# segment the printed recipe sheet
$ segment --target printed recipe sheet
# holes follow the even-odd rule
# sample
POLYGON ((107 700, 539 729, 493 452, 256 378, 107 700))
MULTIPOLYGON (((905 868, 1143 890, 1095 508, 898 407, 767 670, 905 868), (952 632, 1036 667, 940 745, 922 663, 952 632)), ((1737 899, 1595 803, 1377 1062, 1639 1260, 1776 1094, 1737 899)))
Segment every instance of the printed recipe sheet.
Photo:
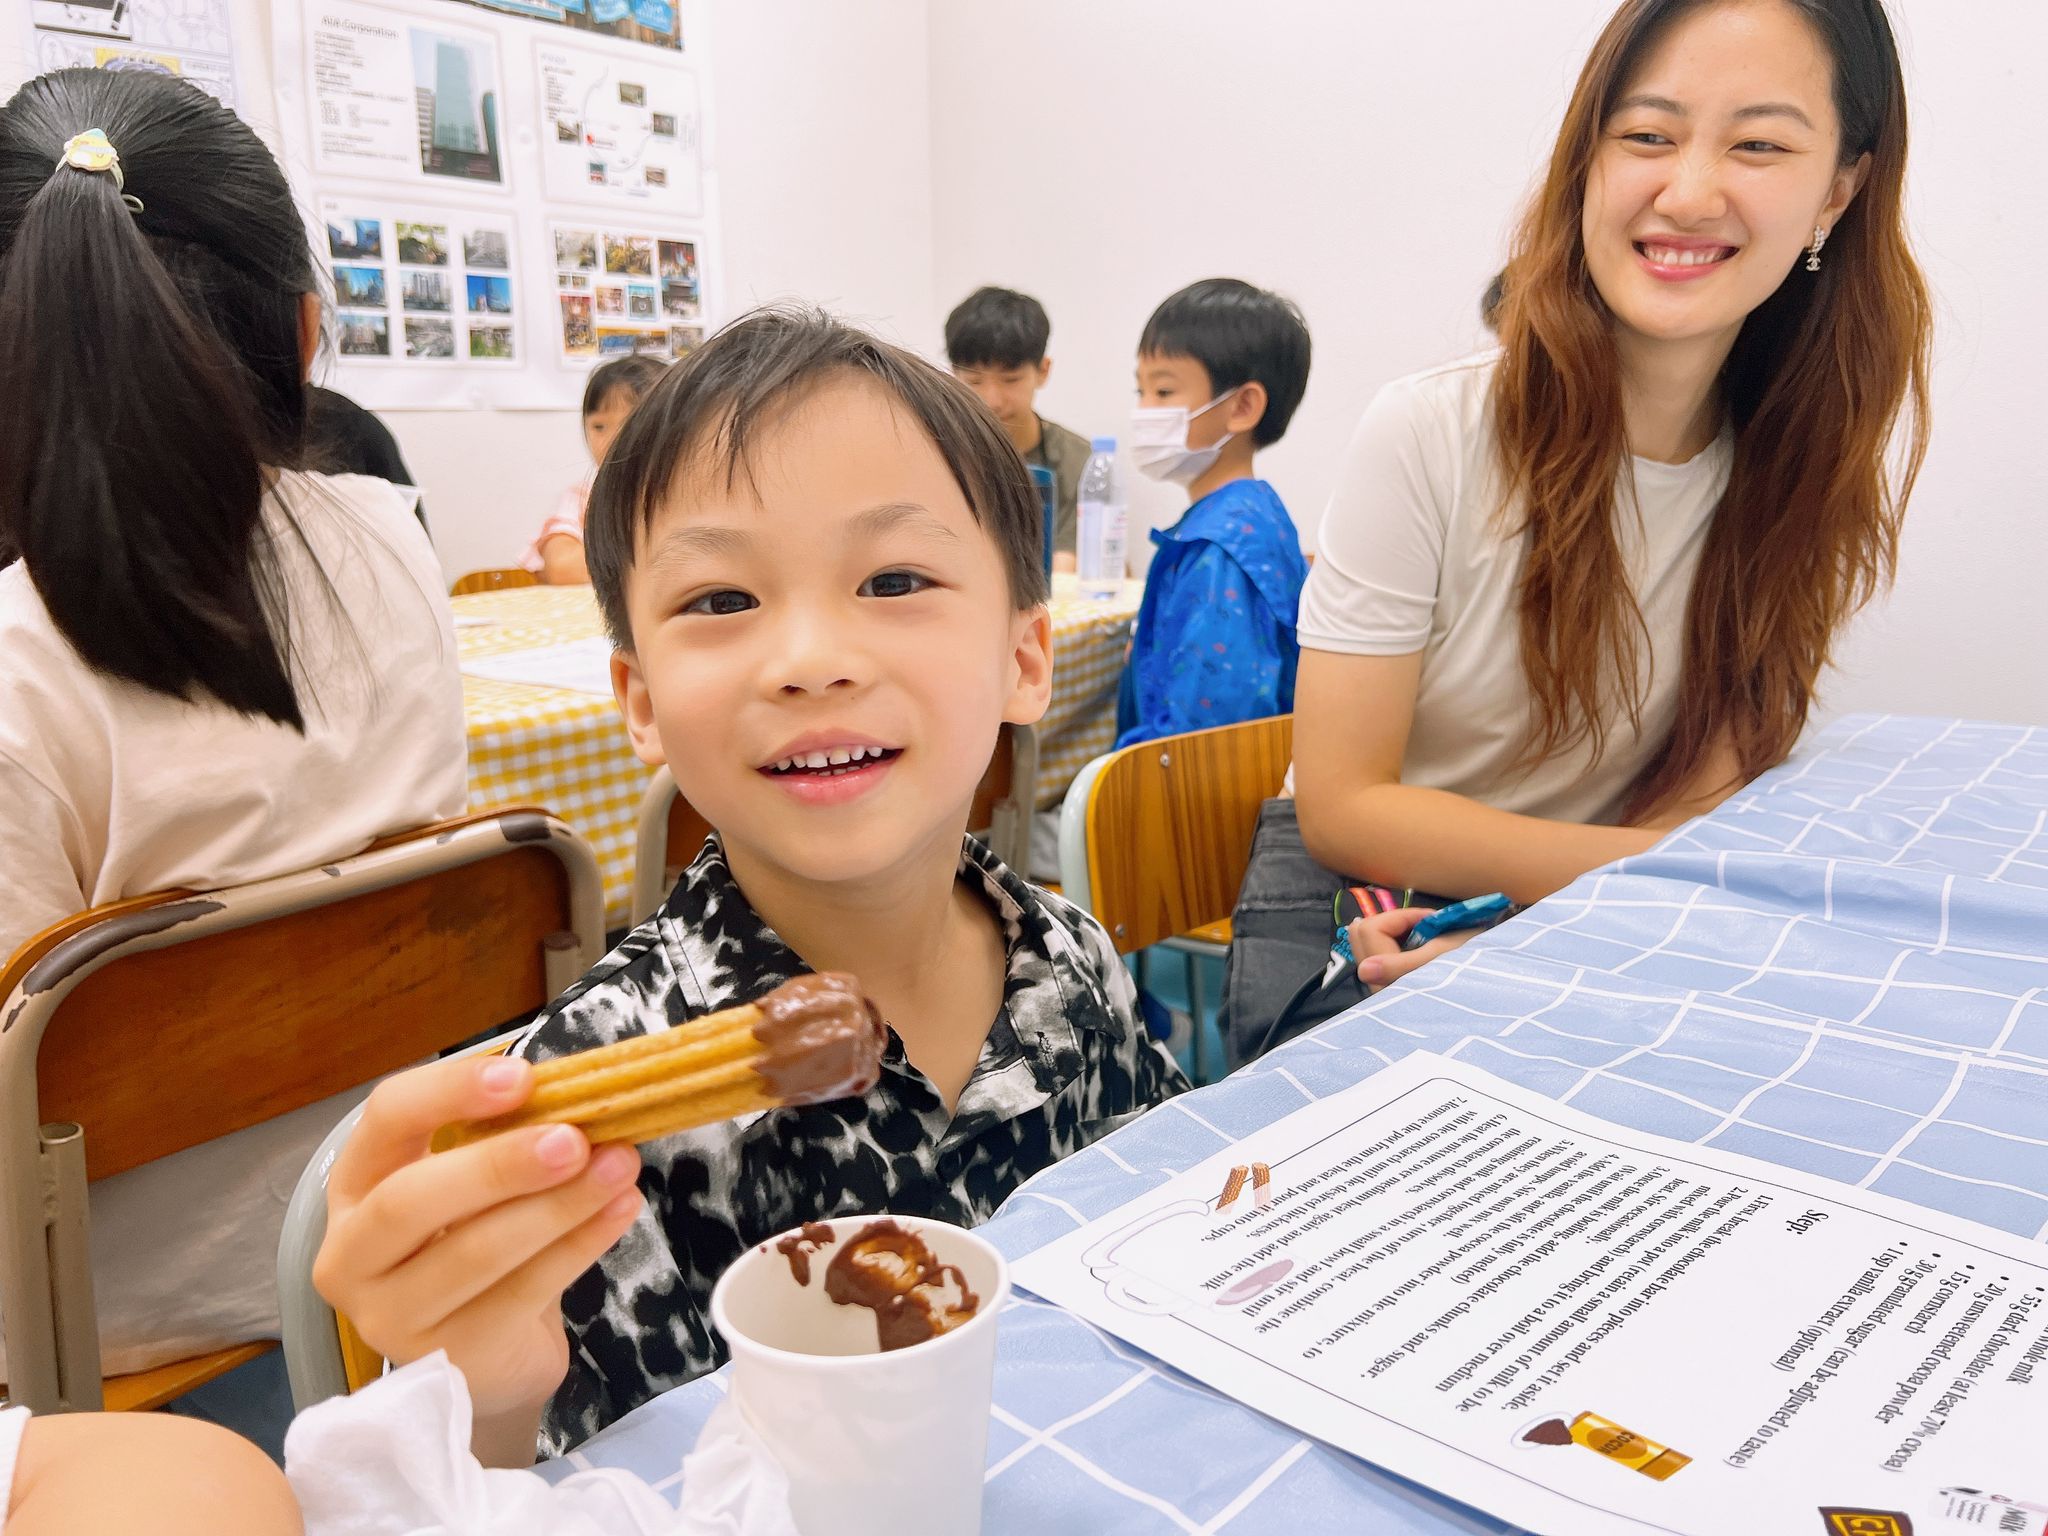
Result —
POLYGON ((1552 1535, 1832 1533, 1836 1536, 2048 1532, 2048 1252, 2022 1238, 1762 1162, 1644 1135, 1567 1109, 1460 1063, 1420 1053, 1297 1113, 1014 1266, 1014 1280, 1277 1420, 1528 1529, 1552 1535))

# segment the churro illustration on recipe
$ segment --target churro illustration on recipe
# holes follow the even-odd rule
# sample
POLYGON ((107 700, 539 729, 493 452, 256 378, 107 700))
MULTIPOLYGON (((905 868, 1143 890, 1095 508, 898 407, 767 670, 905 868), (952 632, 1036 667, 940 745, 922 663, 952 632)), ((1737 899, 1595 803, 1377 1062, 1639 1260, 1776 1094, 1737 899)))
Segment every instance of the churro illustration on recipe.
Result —
POLYGON ((1658 1481, 1666 1480, 1691 1463, 1691 1458, 1597 1414, 1582 1412, 1569 1421, 1555 1417, 1547 1418, 1525 1429, 1518 1437, 1521 1443, 1537 1446, 1564 1446, 1575 1443, 1658 1481))
POLYGON ((1263 1162, 1254 1162, 1248 1165, 1235 1165, 1229 1170, 1223 1190, 1214 1207, 1218 1213, 1228 1208, 1240 1198, 1249 1180, 1252 1189, 1255 1203, 1262 1206, 1270 1202, 1271 1169, 1263 1162))
POLYGON ((817 1103, 864 1093, 876 1083, 887 1035, 878 1013, 850 975, 827 973, 796 977, 754 1003, 704 1016, 656 1034, 640 1036, 536 1064, 533 1095, 517 1110, 497 1118, 447 1127, 436 1139, 436 1148, 459 1146, 500 1132, 537 1124, 564 1123, 578 1125, 593 1143, 645 1141, 748 1113, 783 1106, 817 1103))

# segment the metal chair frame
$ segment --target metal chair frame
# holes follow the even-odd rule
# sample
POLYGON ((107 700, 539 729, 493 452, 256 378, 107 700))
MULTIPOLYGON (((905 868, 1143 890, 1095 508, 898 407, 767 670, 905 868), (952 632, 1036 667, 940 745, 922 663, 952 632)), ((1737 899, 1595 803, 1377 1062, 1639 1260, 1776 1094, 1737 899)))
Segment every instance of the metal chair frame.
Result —
POLYGON ((78 923, 26 966, 0 1006, 0 1298, 4 1298, 10 1400, 39 1412, 97 1410, 102 1404, 102 1376, 90 1261, 86 1153, 90 1126, 43 1122, 39 1101, 38 1056, 47 1032, 74 991, 89 977, 128 958, 348 900, 503 855, 521 846, 543 846, 566 875, 571 930, 550 936, 543 947, 543 974, 551 996, 558 993, 603 955, 602 879, 592 851, 564 823, 539 810, 511 810, 426 829, 329 865, 205 893, 176 892, 117 904, 95 922, 78 923))

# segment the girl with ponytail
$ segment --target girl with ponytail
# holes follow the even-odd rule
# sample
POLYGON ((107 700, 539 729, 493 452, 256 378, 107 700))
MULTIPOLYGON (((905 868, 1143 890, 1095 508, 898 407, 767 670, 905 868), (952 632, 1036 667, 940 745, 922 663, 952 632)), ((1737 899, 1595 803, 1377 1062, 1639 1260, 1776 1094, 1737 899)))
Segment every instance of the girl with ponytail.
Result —
MULTIPOLYGON (((220 886, 329 862, 389 834, 464 810, 465 749, 452 623, 435 560, 406 497, 383 481, 303 472, 308 372, 322 324, 317 274, 299 216, 279 167, 246 125, 195 87, 157 73, 64 70, 31 81, 0 109, 0 747, 0 961, 40 930, 94 904, 168 888, 220 886)), ((214 1158, 205 1197, 136 1193, 180 1160, 106 1180, 93 1194, 105 1367, 119 1373, 259 1334, 276 1313, 268 1276, 280 1213, 271 1164, 299 1166, 333 1111, 252 1127, 250 1146, 214 1158)))
MULTIPOLYGON (((1498 351, 1395 382, 1366 410, 1327 512, 1301 608, 1295 747, 1298 841, 1274 831, 1247 881, 1247 907, 1265 905, 1312 859, 1354 878, 1463 898, 1499 891, 1524 904, 1656 839, 1786 757, 1802 731, 1842 624, 1892 579, 1903 509, 1924 451, 1930 303, 1902 225, 1908 119, 1900 61, 1881 0, 1626 0, 1594 44, 1504 273, 1498 351)), ((1388 912, 1353 926, 1364 982, 1381 985, 1459 942, 1451 937, 1401 952, 1414 912, 1388 912)), ((1329 886, 1305 895, 1325 931, 1294 963, 1315 972, 1328 942, 1329 886)))

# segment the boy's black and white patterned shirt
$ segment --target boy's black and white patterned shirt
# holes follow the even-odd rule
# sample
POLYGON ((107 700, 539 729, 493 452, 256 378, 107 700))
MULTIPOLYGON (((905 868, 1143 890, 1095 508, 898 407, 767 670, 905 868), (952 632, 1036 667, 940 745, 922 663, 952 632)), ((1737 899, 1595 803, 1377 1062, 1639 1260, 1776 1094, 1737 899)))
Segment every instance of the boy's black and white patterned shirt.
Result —
MULTIPOLYGON (((746 1248, 805 1221, 872 1212, 915 1214, 971 1225, 982 1222, 1023 1180, 1188 1086, 1178 1067, 1137 1021, 1134 984, 1100 926, 1068 903, 1023 881, 976 841, 965 840, 959 876, 982 886, 1001 926, 1008 960, 1004 1002, 952 1115, 891 1033, 878 1086, 862 1098, 761 1113, 648 1143, 639 1182, 647 1206, 625 1237, 563 1296, 571 1365, 541 1424, 542 1453, 562 1454, 637 1405, 724 1362, 725 1350, 709 1324, 709 1296, 716 1279, 746 1248)), ((535 1061, 643 1033, 753 1000, 807 968, 753 911, 712 839, 662 907, 541 1015, 520 1048, 535 1061)))

